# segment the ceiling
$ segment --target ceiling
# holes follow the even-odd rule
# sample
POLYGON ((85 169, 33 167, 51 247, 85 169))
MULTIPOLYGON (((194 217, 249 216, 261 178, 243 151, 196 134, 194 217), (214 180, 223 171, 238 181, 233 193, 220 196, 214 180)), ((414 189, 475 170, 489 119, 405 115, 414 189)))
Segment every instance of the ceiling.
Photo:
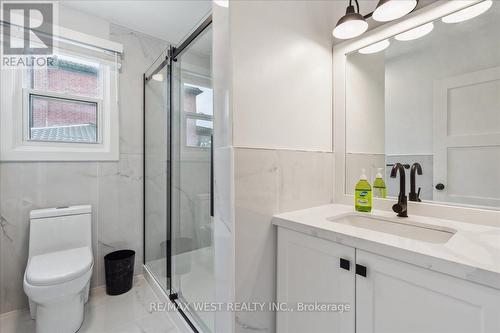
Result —
POLYGON ((84 1, 78 0, 65 0, 60 3, 67 7, 84 12, 91 15, 99 17, 113 23, 127 27, 133 30, 147 34, 175 44, 178 44, 211 10, 211 0, 192 0, 188 1, 172 0, 158 0, 154 1, 148 0, 140 1, 114 0, 88 0, 84 1))

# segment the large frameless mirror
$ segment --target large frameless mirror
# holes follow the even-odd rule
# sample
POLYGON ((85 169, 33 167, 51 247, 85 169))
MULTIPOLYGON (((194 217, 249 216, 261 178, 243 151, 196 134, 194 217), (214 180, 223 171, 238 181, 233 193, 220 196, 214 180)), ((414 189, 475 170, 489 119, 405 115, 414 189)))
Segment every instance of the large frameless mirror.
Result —
MULTIPOLYGON (((487 0, 473 6, 370 45, 347 55, 346 74, 346 194, 352 194, 362 169, 366 169, 367 176, 372 184, 379 172, 386 184, 386 197, 397 197, 399 190, 399 179, 390 178, 390 171, 396 162, 405 166, 409 190, 411 166, 417 163, 421 166, 422 174, 414 166, 419 201, 440 202, 500 210, 500 79, 500 2, 487 0)), ((375 195, 383 196, 382 192, 373 191, 375 195)))

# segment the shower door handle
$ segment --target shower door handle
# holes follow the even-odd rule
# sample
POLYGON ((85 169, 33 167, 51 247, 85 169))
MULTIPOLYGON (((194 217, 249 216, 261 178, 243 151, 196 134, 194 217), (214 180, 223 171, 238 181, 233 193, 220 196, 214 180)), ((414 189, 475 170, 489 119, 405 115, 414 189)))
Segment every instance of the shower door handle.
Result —
POLYGON ((214 151, 213 134, 211 134, 210 155, 210 216, 214 218, 214 151))

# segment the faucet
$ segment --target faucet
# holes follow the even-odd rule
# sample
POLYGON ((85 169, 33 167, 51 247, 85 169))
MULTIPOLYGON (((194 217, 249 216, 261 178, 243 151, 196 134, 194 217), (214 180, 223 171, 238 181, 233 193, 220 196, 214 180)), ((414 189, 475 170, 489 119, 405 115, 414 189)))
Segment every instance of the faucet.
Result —
POLYGON ((418 192, 415 192, 416 182, 416 175, 414 174, 422 175, 422 169, 421 165, 417 162, 411 166, 410 179, 410 185, 409 200, 412 201, 421 202, 421 200, 419 196, 420 195, 421 187, 418 188, 418 192))
POLYGON ((393 211, 397 213, 397 216, 402 217, 408 217, 407 212, 407 198, 405 192, 405 186, 406 182, 405 175, 405 170, 404 166, 400 163, 395 163, 391 171, 390 178, 396 178, 399 170, 400 180, 400 191, 398 197, 398 202, 392 206, 393 211))

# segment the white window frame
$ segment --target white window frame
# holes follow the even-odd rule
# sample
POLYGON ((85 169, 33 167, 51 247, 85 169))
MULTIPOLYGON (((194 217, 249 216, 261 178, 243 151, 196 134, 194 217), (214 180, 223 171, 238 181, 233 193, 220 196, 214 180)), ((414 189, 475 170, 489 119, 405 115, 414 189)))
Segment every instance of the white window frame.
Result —
POLYGON ((95 99, 72 94, 63 94, 32 89, 27 87, 28 73, 26 69, 3 67, 1 71, 0 132, 0 161, 119 161, 119 124, 117 94, 118 96, 118 68, 112 69, 117 64, 111 64, 101 60, 79 55, 72 52, 61 51, 60 55, 75 58, 88 59, 101 65, 101 99, 95 99), (97 123, 97 143, 89 143, 38 141, 29 140, 29 93, 36 93, 36 95, 82 101, 97 102, 98 108, 97 123))
POLYGON ((44 90, 28 88, 23 88, 23 118, 24 122, 23 127, 23 137, 25 141, 34 142, 68 143, 71 143, 68 141, 58 141, 34 140, 30 138, 31 134, 30 119, 32 113, 31 106, 31 96, 35 96, 39 97, 71 102, 81 102, 96 105, 96 142, 80 142, 84 144, 97 144, 102 143, 102 105, 103 99, 93 98, 71 94, 56 93, 44 90))

